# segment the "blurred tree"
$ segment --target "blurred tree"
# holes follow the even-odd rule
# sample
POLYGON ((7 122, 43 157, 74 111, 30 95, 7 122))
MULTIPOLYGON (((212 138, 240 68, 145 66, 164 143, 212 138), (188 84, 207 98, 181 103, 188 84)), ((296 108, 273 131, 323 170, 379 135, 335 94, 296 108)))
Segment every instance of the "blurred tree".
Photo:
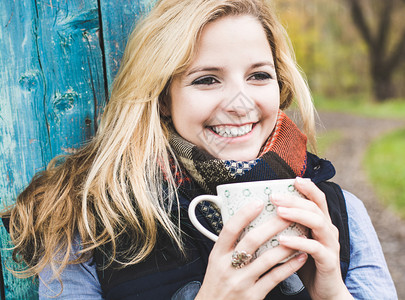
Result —
POLYGON ((401 28, 394 27, 394 20, 399 14, 402 19, 405 14, 405 0, 344 0, 349 5, 353 22, 360 33, 368 48, 370 68, 374 96, 377 101, 382 101, 397 96, 397 92, 395 89, 393 82, 394 73, 399 67, 405 63, 405 27, 401 28))
POLYGON ((341 1, 319 0, 273 0, 277 11, 282 22, 286 29, 294 47, 297 60, 307 76, 311 88, 315 95, 335 98, 350 94, 366 94, 370 87, 370 83, 368 79, 367 60, 367 50, 365 44, 355 31, 350 18, 349 10, 341 1))
MULTIPOLYGON (((272 0, 283 24, 286 29, 294 47, 298 63, 306 73, 311 88, 316 96, 331 98, 337 98, 346 97, 354 100, 368 98, 375 93, 374 80, 371 75, 370 47, 358 32, 352 18, 350 0, 335 1, 325 0, 272 0)), ((389 30, 385 31, 386 39, 382 64, 387 63, 388 57, 393 55, 400 44, 404 34, 401 29, 405 29, 405 0, 388 0, 394 3, 389 19, 389 30)), ((385 0, 357 0, 355 4, 360 7, 364 21, 373 39, 378 30, 381 20, 374 16, 379 16, 385 6, 385 0)), ((386 84, 386 78, 378 79, 379 83, 390 92, 390 96, 405 97, 405 73, 404 58, 402 62, 398 60, 392 70, 390 81, 386 84)))

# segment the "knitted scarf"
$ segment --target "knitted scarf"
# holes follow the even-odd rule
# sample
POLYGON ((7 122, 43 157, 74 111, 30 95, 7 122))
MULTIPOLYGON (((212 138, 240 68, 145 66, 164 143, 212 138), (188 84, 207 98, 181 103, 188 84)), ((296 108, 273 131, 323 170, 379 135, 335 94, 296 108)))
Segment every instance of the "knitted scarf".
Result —
MULTIPOLYGON (((214 157, 206 151, 187 141, 172 130, 169 140, 171 146, 177 158, 181 165, 181 174, 176 174, 175 177, 180 187, 191 180, 195 182, 208 194, 216 194, 216 186, 223 184, 240 182, 294 178, 298 176, 303 176, 306 170, 307 162, 306 137, 285 113, 280 110, 277 119, 275 127, 273 131, 259 153, 258 158, 248 161, 222 160, 214 157)), ((204 202, 200 209, 203 214, 218 233, 222 227, 219 214, 211 204, 204 202)))

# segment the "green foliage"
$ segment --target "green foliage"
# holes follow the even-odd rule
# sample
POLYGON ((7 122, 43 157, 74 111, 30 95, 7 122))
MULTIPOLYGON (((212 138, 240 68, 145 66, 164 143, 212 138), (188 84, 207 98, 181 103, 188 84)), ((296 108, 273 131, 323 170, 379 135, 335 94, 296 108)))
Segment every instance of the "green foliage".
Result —
POLYGON ((374 142, 369 148, 365 156, 364 163, 366 169, 369 177, 375 188, 380 199, 387 205, 399 214, 401 217, 405 218, 405 157, 404 153, 405 145, 405 129, 402 129, 389 134, 374 142))
MULTIPOLYGON (((290 38, 296 54, 297 61, 305 73, 311 88, 315 93, 330 97, 337 97, 348 94, 371 93, 371 81, 368 49, 361 37, 351 18, 350 11, 344 1, 316 0, 273 0, 281 21, 285 27, 290 38)), ((393 77, 395 91, 401 95, 405 95, 405 75, 404 68, 400 67, 393 77)), ((392 25, 399 28, 404 27, 403 9, 399 9, 392 17, 392 25)), ((392 51, 390 45, 397 42, 398 37, 389 35, 387 50, 392 51)), ((377 19, 369 18, 374 29, 377 19)))
MULTIPOLYGON (((354 25, 350 15, 350 11, 345 1, 315 0, 273 0, 281 21, 285 27, 290 38, 296 54, 297 61, 307 76, 310 86, 314 93, 315 106, 320 110, 329 110, 376 118, 405 119, 405 96, 382 103, 373 102, 371 96, 372 92, 368 49, 354 25)), ((364 163, 372 181, 375 185, 380 197, 394 209, 399 210, 401 215, 405 218, 405 170, 405 157, 404 153, 405 145, 405 130, 391 134, 377 141, 368 150, 364 163)), ((396 29, 386 33, 388 37, 385 49, 387 54, 392 52, 402 35, 402 30, 405 26, 404 7, 399 2, 391 16, 391 26, 396 29)), ((373 35, 378 27, 379 18, 374 17, 381 6, 382 1, 365 0, 360 2, 367 8, 364 12, 373 35)), ((318 139, 319 154, 322 156, 326 149, 341 139, 341 133, 336 131, 321 135, 318 139)), ((393 86, 398 95, 405 95, 405 69, 402 64, 393 75, 393 86)))
POLYGON ((314 98, 315 107, 319 110, 336 111, 370 117, 379 118, 405 119, 405 99, 394 99, 381 103, 369 101, 370 97, 366 95, 354 95, 345 97, 329 98, 319 95, 315 95, 314 98))
POLYGON ((312 89, 317 93, 329 96, 338 96, 344 93, 354 93, 368 91, 370 84, 368 77, 368 60, 366 48, 364 44, 357 34, 351 23, 349 12, 345 6, 338 2, 326 0, 274 0, 279 12, 279 16, 288 33, 295 51, 297 61, 305 73, 312 89))
MULTIPOLYGON (((367 150, 363 163, 368 177, 375 188, 378 196, 381 201, 405 219, 405 157, 404 153, 405 145, 405 128, 382 137, 371 144, 367 150)), ((395 119, 405 120, 405 103, 404 99, 395 99, 382 103, 377 103, 369 101, 368 95, 359 95, 345 98, 328 98, 317 96, 314 99, 316 107, 321 110, 328 110, 365 116, 374 118, 395 119)), ((322 156, 326 149, 337 142, 341 137, 341 132, 337 131, 333 131, 320 136, 318 139, 319 154, 322 156)))

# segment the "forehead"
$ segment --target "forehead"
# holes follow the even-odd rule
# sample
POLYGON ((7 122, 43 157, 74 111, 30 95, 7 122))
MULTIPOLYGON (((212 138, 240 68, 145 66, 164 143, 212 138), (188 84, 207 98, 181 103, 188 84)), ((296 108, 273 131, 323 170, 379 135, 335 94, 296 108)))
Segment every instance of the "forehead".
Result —
POLYGON ((248 15, 242 15, 238 16, 228 16, 220 18, 207 24, 203 29, 196 44, 195 54, 192 59, 192 65, 202 60, 216 61, 220 61, 224 59, 221 55, 226 54, 230 56, 237 54, 249 59, 259 56, 268 59, 272 59, 272 53, 265 30, 259 20, 252 16, 248 15))

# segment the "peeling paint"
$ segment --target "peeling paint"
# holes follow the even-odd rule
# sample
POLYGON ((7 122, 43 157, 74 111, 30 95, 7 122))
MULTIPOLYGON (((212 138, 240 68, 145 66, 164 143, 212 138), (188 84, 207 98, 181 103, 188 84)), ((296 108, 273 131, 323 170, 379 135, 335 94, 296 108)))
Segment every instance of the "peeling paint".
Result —
POLYGON ((30 92, 34 89, 36 89, 39 84, 41 74, 37 71, 32 71, 32 70, 27 72, 22 75, 21 76, 18 81, 22 89, 26 90, 26 91, 30 92))
POLYGON ((74 154, 78 152, 78 149, 74 148, 61 148, 62 151, 68 154, 74 154))
POLYGON ((67 111, 72 110, 75 105, 76 100, 78 96, 79 95, 75 92, 71 90, 70 90, 63 94, 58 93, 60 92, 56 92, 52 99, 54 111, 57 114, 63 114, 67 111))
POLYGON ((94 8, 77 14, 65 16, 62 20, 62 18, 58 18, 56 27, 61 31, 65 32, 67 35, 75 31, 88 31, 94 29, 98 30, 99 26, 98 8, 94 8))
MULTIPOLYGON (((24 188, 35 173, 42 170, 52 157, 61 154, 72 154, 94 134, 108 94, 107 90, 118 67, 128 34, 135 20, 153 0, 119 1, 99 1, 95 0, 59 1, 50 0, 38 1, 8 0, 3 2, 0 17, 4 25, 0 29, 0 39, 5 42, 0 44, 0 143, 0 205, 12 203, 19 192, 24 188), (99 13, 103 14, 103 25, 101 30, 99 24, 99 13), (98 8, 99 2, 103 7, 98 8)), ((7 270, 4 274, 7 299, 37 299, 36 287, 31 280, 16 279, 7 270)), ((0 247, 8 245, 8 235, 0 225, 0 247)), ((10 252, 1 250, 2 260, 10 260, 10 252)))

